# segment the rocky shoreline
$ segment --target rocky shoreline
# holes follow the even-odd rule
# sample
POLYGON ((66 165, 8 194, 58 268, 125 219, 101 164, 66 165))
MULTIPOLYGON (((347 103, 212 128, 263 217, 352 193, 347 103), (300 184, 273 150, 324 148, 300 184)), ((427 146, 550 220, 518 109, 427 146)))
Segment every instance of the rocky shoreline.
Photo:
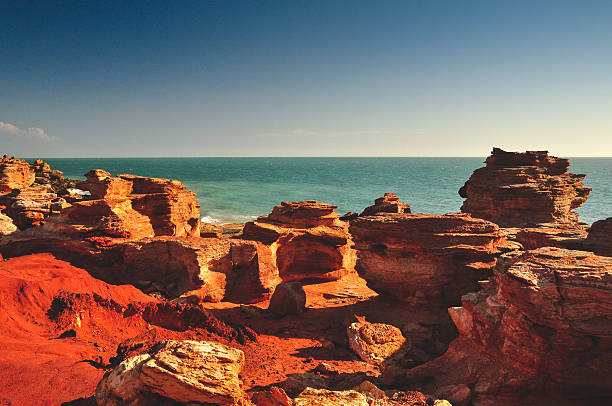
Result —
POLYGON ((409 205, 389 192, 359 213, 338 214, 334 204, 309 201, 280 203, 270 213, 246 224, 208 225, 202 222, 195 194, 178 181, 91 169, 83 182, 72 181, 40 160, 31 163, 5 156, 0 162, 0 315, 4 327, 0 336, 0 368, 6 371, 0 380, 0 404, 135 405, 421 405, 592 405, 612 401, 612 217, 587 226, 573 210, 585 203, 591 190, 582 184, 583 175, 568 173, 570 162, 542 151, 508 152, 494 148, 484 167, 477 169, 458 193, 466 199, 460 212, 443 215, 412 213, 409 205))

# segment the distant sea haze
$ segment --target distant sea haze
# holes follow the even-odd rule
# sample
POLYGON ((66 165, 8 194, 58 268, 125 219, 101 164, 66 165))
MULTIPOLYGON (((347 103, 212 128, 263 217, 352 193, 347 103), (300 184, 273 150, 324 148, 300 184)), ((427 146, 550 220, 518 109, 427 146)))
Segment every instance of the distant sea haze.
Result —
MULTIPOLYGON (((177 179, 196 192, 202 208, 203 222, 244 222, 269 213, 273 207, 283 201, 315 200, 337 204, 339 214, 360 211, 386 192, 394 192, 405 202, 410 204, 413 212, 440 214, 459 211, 463 200, 457 192, 474 170, 482 166, 485 158, 410 158, 79 158, 45 159, 55 169, 62 170, 66 176, 79 179, 90 169, 99 168, 109 171, 113 176, 122 173, 177 179)), ((587 202, 577 210, 581 221, 588 223, 612 216, 612 158, 571 158, 570 172, 586 174, 585 185, 593 189, 587 202)))

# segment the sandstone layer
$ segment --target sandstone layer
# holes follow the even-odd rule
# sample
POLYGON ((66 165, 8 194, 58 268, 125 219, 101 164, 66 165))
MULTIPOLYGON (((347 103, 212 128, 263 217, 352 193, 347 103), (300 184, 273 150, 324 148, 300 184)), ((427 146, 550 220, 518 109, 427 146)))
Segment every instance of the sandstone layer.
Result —
POLYGON ((284 202, 274 208, 270 215, 246 223, 243 232, 243 238, 260 241, 270 247, 273 260, 276 264, 280 277, 283 281, 316 279, 317 280, 336 280, 343 276, 354 272, 355 254, 347 223, 339 220, 339 215, 335 212, 336 206, 331 204, 312 201, 284 202))
POLYGON ((612 258, 599 256, 589 252, 550 248, 542 248, 524 253, 510 253, 502 256, 493 279, 485 284, 482 291, 465 295, 461 306, 448 310, 461 336, 450 345, 446 355, 407 372, 407 382, 416 382, 426 377, 434 378, 423 386, 432 392, 443 386, 463 384, 472 389, 471 400, 473 405, 560 404, 587 404, 596 399, 604 399, 612 394, 612 382, 609 378, 612 373, 612 258))
POLYGON ((587 242, 589 249, 600 255, 612 256, 612 217, 602 220, 600 220, 593 223, 588 231, 587 242))
POLYGON ((569 160, 550 156, 547 151, 507 152, 495 147, 485 162, 486 166, 475 170, 471 177, 459 191, 460 195, 466 199, 460 211, 488 220, 505 227, 521 227, 543 223, 553 223, 571 225, 578 223, 578 214, 572 210, 582 205, 587 199, 591 189, 584 186, 581 182, 585 176, 566 172, 570 165, 569 160))
POLYGON ((416 304, 434 304, 444 306, 455 305, 459 303, 461 295, 478 289, 477 281, 488 278, 494 266, 496 258, 507 246, 505 237, 497 225, 485 220, 473 218, 466 214, 453 213, 444 215, 416 214, 390 214, 362 217, 351 221, 350 231, 353 236, 358 257, 356 268, 360 276, 367 280, 369 286, 377 292, 390 295, 400 300, 416 304))

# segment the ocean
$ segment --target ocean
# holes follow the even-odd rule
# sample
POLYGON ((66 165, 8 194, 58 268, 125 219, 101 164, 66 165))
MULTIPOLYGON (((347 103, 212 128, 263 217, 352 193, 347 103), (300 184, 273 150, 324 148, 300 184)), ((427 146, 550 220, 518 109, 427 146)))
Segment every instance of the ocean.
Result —
MULTIPOLYGON (((410 204, 413 212, 440 214, 459 211, 463 200, 457 192, 474 170, 482 166, 485 158, 409 158, 77 158, 43 158, 55 169, 62 170, 67 177, 84 179, 83 174, 94 168, 106 169, 114 176, 123 173, 177 179, 196 192, 202 208, 203 222, 244 222, 269 213, 273 207, 283 201, 315 200, 337 204, 340 215, 350 211, 359 212, 386 192, 394 192, 405 202, 410 204)), ((612 158, 572 158, 571 172, 586 174, 585 185, 593 189, 587 202, 578 210, 581 220, 588 223, 612 216, 612 158)))

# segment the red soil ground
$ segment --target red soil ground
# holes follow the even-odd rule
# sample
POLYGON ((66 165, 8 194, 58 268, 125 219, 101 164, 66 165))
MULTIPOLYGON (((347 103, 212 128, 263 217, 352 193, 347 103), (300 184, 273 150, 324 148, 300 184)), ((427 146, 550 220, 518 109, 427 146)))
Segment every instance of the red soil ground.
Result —
MULTIPOLYGON (((146 343, 164 338, 210 340, 228 344, 245 351, 246 364, 241 375, 246 389, 251 392, 273 384, 284 387, 290 394, 295 394, 305 386, 331 385, 336 389, 346 389, 359 384, 368 376, 375 377, 380 373, 376 368, 361 361, 347 347, 345 326, 353 320, 353 314, 365 315, 369 321, 390 323, 410 328, 415 331, 414 341, 430 342, 432 331, 437 341, 449 342, 454 333, 451 329, 433 330, 427 326, 441 322, 430 315, 412 312, 393 302, 385 302, 368 289, 362 279, 352 276, 337 282, 306 286, 308 311, 299 316, 291 316, 278 320, 265 312, 266 303, 250 306, 220 303, 206 305, 210 311, 161 301, 145 294, 131 286, 112 286, 92 277, 86 271, 56 259, 51 254, 36 254, 0 261, 0 405, 55 405, 65 403, 75 405, 92 405, 95 387, 116 355, 119 344, 145 343, 143 347, 128 351, 125 357, 146 350, 146 343)), ((429 359, 444 349, 431 348, 429 359)))

